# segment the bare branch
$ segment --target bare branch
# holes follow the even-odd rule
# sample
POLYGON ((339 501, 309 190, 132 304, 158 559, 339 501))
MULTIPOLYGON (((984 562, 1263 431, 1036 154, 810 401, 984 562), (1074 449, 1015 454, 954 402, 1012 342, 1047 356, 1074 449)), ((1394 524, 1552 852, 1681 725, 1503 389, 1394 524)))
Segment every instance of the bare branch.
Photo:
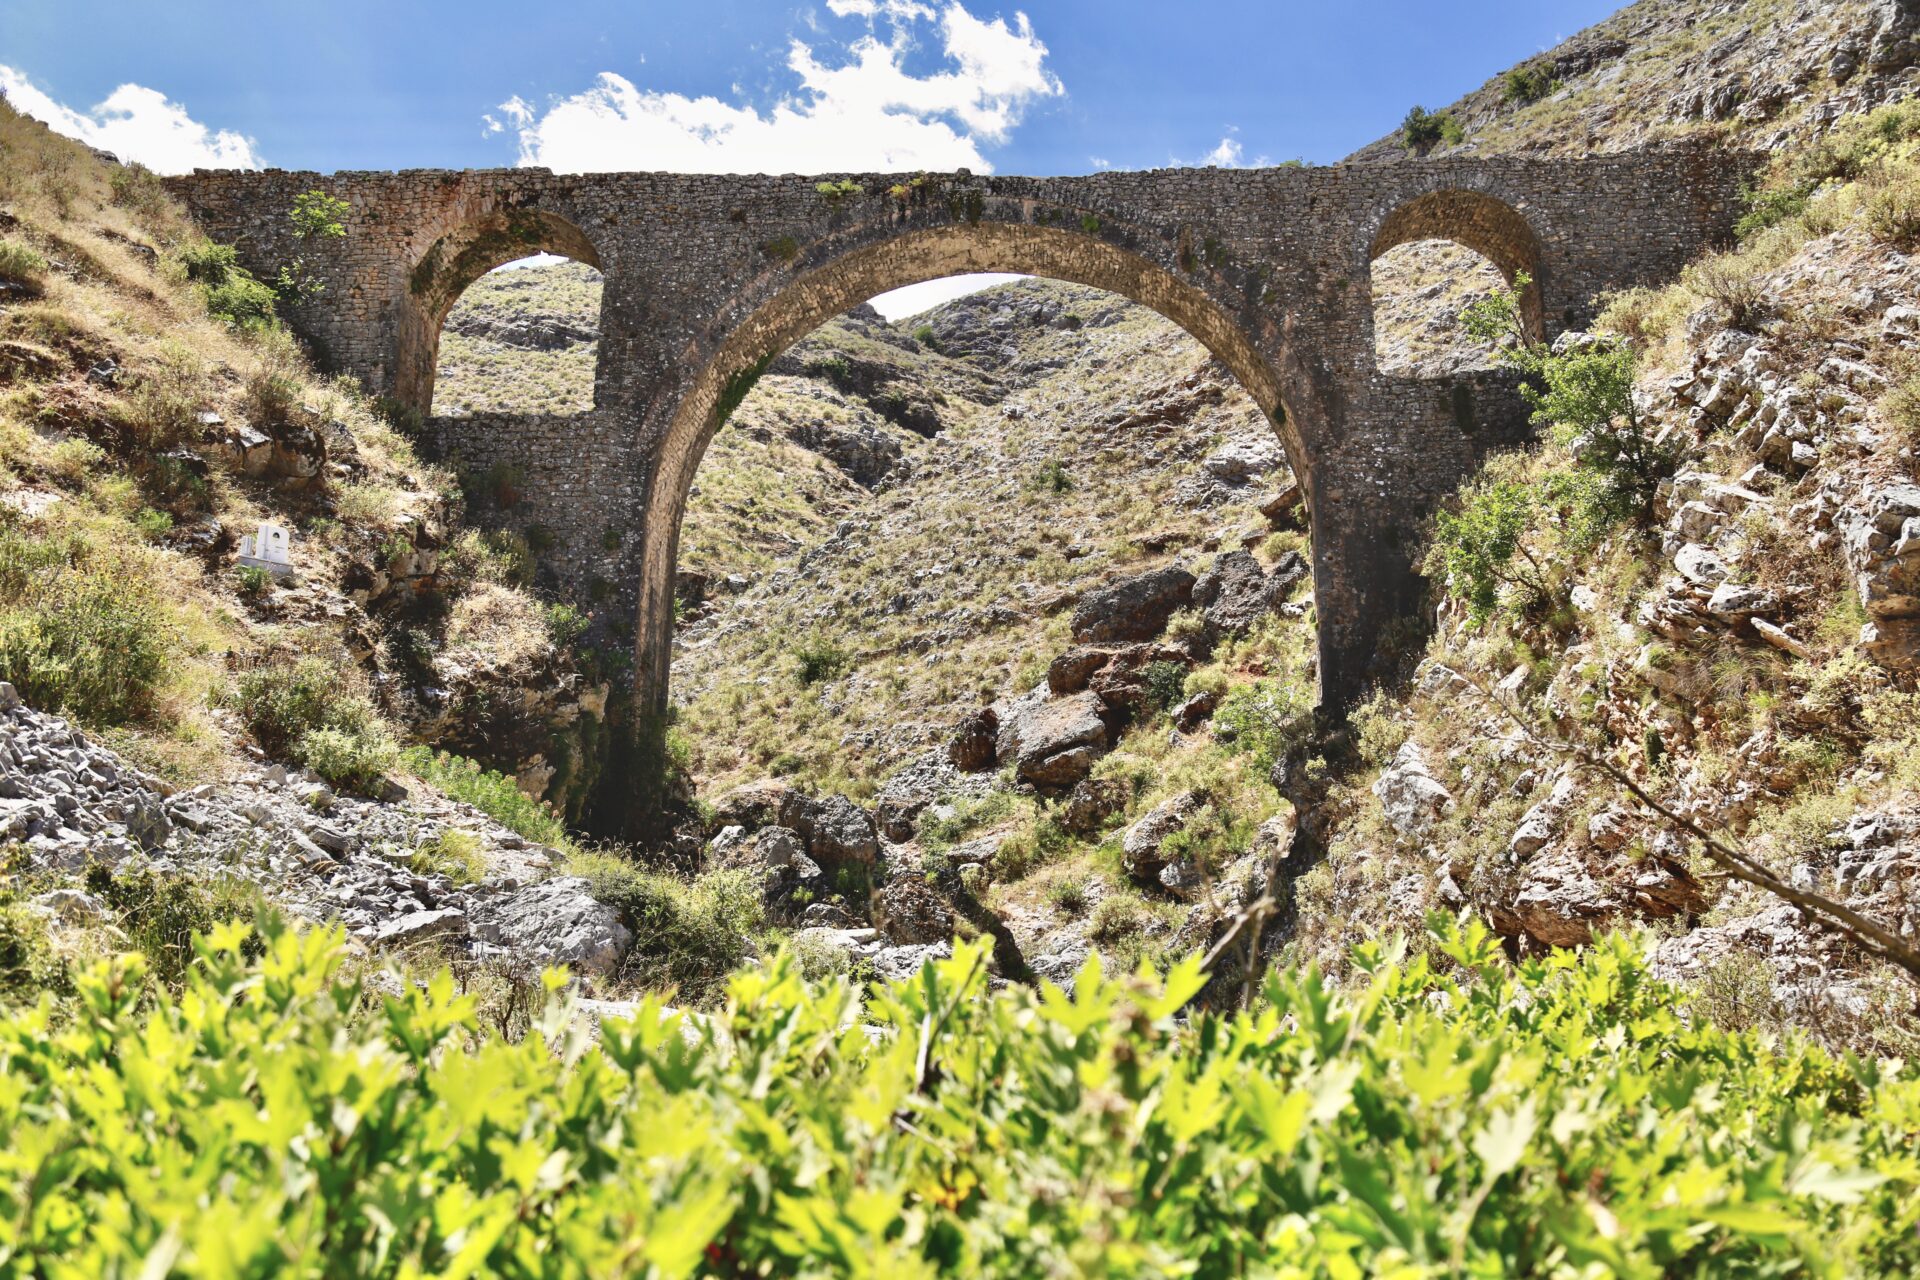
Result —
POLYGON ((1729 875, 1794 905, 1808 921, 1845 939, 1869 955, 1896 965, 1920 985, 1920 950, 1906 936, 1835 900, 1788 883, 1760 861, 1718 839, 1689 818, 1655 797, 1620 767, 1586 745, 1543 733, 1517 708, 1487 689, 1476 677, 1450 667, 1448 671, 1503 713, 1535 744, 1604 775, 1673 826, 1700 841, 1708 857, 1729 875))

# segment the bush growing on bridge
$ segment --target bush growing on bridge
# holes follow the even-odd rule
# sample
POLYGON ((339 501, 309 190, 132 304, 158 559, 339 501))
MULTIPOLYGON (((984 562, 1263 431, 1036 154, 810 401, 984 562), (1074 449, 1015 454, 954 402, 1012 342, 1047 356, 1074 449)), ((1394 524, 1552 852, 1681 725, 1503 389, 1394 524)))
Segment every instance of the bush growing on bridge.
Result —
POLYGON ((972 945, 863 1001, 844 978, 808 986, 787 957, 737 976, 711 1031, 649 1003, 586 1046, 557 999, 517 1043, 485 1031, 450 975, 382 997, 349 980, 341 935, 266 929, 264 957, 247 961, 245 928, 216 929, 179 1001, 145 1002, 139 957, 107 960, 76 979, 78 1014, 56 1035, 47 1005, 0 1020, 0 1255, 24 1273, 321 1276, 631 1274, 655 1276, 814 1275, 1897 1275, 1917 1272, 1919 1086, 1891 1064, 1836 1060, 1799 1040, 1725 1031, 1683 1013, 1677 993, 1650 979, 1643 949, 1623 937, 1509 968, 1483 928, 1439 921, 1422 956, 1390 941, 1356 951, 1363 987, 1342 994, 1311 970, 1274 972, 1255 1013, 1180 1015, 1204 980, 1190 961, 1161 980, 1108 978, 1090 961, 1075 993, 987 990, 983 948, 972 945))

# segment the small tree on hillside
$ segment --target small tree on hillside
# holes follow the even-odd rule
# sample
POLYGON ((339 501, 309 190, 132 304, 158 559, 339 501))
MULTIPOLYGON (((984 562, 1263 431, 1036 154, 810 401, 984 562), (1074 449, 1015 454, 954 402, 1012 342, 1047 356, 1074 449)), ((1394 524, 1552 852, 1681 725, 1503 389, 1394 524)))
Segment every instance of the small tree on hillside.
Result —
MULTIPOLYGON (((289 213, 294 237, 298 240, 341 238, 346 234, 344 220, 351 211, 347 202, 315 188, 297 196, 289 213)), ((282 300, 295 301, 319 295, 325 291, 325 283, 311 271, 303 256, 297 256, 280 270, 277 285, 282 300)))
POLYGON ((1551 346, 1535 341, 1524 326, 1522 304, 1532 279, 1521 271, 1511 285, 1467 306, 1460 321, 1470 337, 1496 347, 1498 360, 1524 374, 1521 391, 1533 411, 1533 423, 1558 431, 1587 477, 1569 487, 1580 494, 1581 516, 1593 526, 1609 526, 1624 520, 1647 520, 1658 483, 1675 467, 1676 451, 1650 430, 1632 395, 1637 356, 1626 340, 1612 335, 1588 334, 1551 346))

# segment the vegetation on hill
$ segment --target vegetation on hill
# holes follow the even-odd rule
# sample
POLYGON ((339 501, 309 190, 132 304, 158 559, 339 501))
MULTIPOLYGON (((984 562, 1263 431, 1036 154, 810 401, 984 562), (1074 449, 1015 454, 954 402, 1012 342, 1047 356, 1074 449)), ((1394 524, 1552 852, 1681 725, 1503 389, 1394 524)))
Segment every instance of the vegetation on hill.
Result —
POLYGON ((1861 114, 1920 86, 1920 17, 1908 3, 1870 0, 1638 0, 1551 50, 1491 78, 1483 86, 1439 111, 1414 107, 1400 129, 1356 153, 1356 160, 1383 161, 1414 155, 1527 151, 1574 155, 1693 140, 1766 149, 1811 141, 1844 115, 1861 114))

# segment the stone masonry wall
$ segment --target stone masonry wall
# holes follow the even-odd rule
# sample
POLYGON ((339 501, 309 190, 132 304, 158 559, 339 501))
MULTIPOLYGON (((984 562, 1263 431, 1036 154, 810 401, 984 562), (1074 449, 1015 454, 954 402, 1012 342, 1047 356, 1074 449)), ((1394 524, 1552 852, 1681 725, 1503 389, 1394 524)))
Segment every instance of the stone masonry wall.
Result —
POLYGON ((468 466, 517 465, 527 473, 523 502, 497 519, 559 531, 566 588, 596 593, 597 625, 632 618, 642 705, 664 705, 671 638, 673 563, 685 497, 712 433, 764 363, 821 322, 876 293, 938 275, 987 270, 1033 272, 1120 292, 1185 326, 1231 368, 1274 422, 1308 493, 1320 611, 1322 698, 1338 705, 1362 690, 1382 627, 1419 597, 1411 556, 1424 519, 1491 442, 1515 439, 1526 429, 1520 401, 1497 377, 1427 382, 1382 376, 1374 366, 1369 262, 1407 238, 1453 238, 1535 281, 1528 312, 1544 338, 1587 321, 1600 291, 1662 280, 1727 235, 1757 156, 1694 148, 1573 160, 1509 157, 1261 170, 1169 170, 1062 178, 937 175, 723 176, 642 173, 558 175, 542 170, 374 173, 199 172, 167 181, 213 238, 237 244, 244 264, 269 277, 296 250, 286 213, 297 193, 322 188, 350 204, 345 238, 302 249, 329 287, 291 317, 320 360, 420 414, 429 413, 440 322, 459 292, 490 267, 542 249, 593 262, 606 273, 595 410, 578 418, 430 419, 429 447, 468 466))

